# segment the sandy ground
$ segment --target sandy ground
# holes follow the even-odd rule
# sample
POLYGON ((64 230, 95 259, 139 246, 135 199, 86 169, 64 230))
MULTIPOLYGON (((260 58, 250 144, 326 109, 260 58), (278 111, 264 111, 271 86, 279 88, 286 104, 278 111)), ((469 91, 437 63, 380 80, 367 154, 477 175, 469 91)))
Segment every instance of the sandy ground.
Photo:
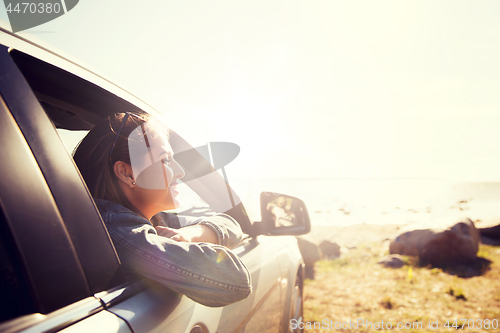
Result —
MULTIPOLYGON (((349 226, 312 226, 312 231, 306 236, 318 244, 325 239, 335 242, 342 247, 351 248, 356 247, 362 244, 373 243, 381 243, 385 241, 390 241, 403 232, 415 228, 430 228, 438 226, 434 222, 439 223, 440 219, 432 219, 423 221, 417 221, 413 223, 380 225, 372 224, 360 224, 349 226)), ((471 220, 475 223, 476 228, 482 228, 500 225, 500 218, 492 218, 471 220)), ((457 215, 445 219, 447 223, 455 221, 458 222, 461 218, 457 215)), ((468 215, 462 214, 462 218, 468 215)))
POLYGON ((332 241, 338 244, 339 246, 349 248, 355 247, 361 244, 376 242, 382 242, 385 240, 391 240, 399 234, 402 225, 381 225, 362 224, 344 227, 328 226, 313 226, 311 231, 308 237, 318 243, 325 239, 332 241))

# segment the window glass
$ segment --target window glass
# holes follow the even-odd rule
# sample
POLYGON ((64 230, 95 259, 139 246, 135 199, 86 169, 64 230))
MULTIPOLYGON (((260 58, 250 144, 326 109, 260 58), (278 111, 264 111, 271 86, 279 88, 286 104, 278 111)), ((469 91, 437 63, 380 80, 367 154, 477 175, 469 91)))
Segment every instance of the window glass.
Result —
POLYGON ((87 130, 70 130, 62 129, 58 128, 57 131, 61 139, 61 140, 69 153, 70 154, 72 154, 73 150, 76 148, 79 143, 85 136, 88 132, 87 130))

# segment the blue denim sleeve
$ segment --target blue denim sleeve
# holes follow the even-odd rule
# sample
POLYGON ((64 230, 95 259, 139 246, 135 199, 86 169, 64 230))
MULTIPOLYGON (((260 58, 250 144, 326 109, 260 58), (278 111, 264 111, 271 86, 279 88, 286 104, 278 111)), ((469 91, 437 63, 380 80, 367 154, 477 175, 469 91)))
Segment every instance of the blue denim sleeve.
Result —
MULTIPOLYGON (((251 292, 251 284, 249 272, 241 260, 226 247, 207 243, 199 243, 177 242, 166 237, 158 236, 153 226, 145 219, 131 212, 115 212, 111 214, 103 214, 103 218, 116 249, 124 270, 140 274, 157 281, 171 289, 186 296, 199 303, 208 306, 215 307, 227 305, 245 299, 251 292)), ((228 219, 224 217, 214 217, 216 222, 206 222, 213 223, 220 223, 219 219, 228 219)))
POLYGON ((170 214, 171 213, 158 213, 157 216, 163 225, 170 227, 185 226, 200 224, 208 226, 217 234, 218 244, 229 248, 233 248, 240 243, 243 235, 240 225, 231 216, 224 214, 218 214, 208 217, 194 217, 170 214))

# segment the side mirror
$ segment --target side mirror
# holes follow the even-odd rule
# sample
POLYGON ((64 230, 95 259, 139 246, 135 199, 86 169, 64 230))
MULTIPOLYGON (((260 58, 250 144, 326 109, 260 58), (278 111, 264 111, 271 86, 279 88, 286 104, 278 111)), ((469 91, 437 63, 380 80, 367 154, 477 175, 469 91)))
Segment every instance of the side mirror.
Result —
POLYGON ((305 203, 301 200, 295 197, 278 193, 262 192, 260 196, 261 213, 262 219, 262 224, 265 228, 265 233, 269 235, 293 235, 295 236, 309 233, 311 227, 310 220, 305 203))

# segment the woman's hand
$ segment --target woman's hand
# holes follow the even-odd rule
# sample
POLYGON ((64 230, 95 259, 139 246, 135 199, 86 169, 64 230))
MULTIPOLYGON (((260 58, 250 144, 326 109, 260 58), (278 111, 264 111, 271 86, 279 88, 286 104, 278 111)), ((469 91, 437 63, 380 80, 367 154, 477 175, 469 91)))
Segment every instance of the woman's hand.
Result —
POLYGON ((157 232, 158 235, 169 238, 173 237, 175 234, 176 236, 179 229, 175 229, 162 226, 156 226, 155 228, 157 232))
POLYGON ((171 238, 172 240, 186 242, 203 242, 217 244, 218 240, 217 236, 214 230, 207 226, 198 224, 185 227, 180 229, 176 229, 160 226, 154 227, 159 235, 165 237, 171 238))

